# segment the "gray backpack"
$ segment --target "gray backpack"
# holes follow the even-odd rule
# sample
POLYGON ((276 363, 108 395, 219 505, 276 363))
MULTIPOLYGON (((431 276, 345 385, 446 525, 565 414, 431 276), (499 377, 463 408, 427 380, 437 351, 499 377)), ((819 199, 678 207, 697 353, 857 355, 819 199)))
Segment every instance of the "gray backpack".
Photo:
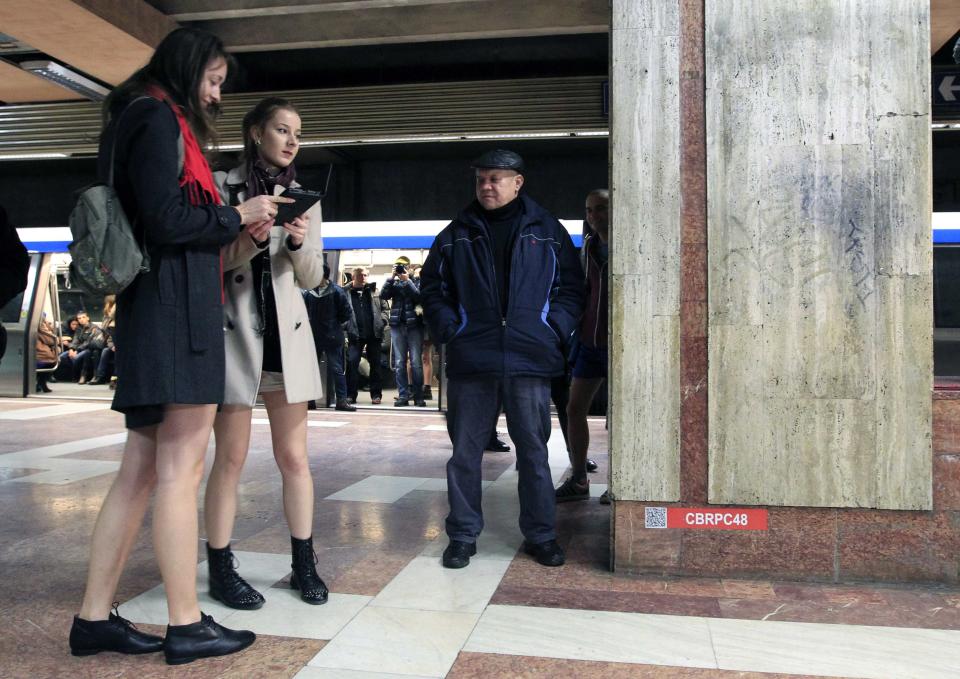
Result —
POLYGON ((133 229, 114 188, 114 158, 120 123, 124 115, 134 103, 150 97, 139 97, 131 102, 119 116, 110 151, 109 174, 107 184, 97 183, 82 191, 69 218, 69 224, 73 239, 68 249, 72 259, 70 266, 70 279, 89 293, 100 296, 121 293, 141 273, 149 271, 149 257, 137 241, 133 229))

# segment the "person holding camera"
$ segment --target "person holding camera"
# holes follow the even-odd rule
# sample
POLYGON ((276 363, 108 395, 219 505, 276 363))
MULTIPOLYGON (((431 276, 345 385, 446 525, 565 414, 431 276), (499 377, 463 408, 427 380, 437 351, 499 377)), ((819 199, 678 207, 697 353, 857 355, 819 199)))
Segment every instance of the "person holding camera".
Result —
POLYGON ((375 405, 380 404, 382 399, 382 384, 380 372, 380 358, 384 329, 388 321, 388 308, 377 291, 375 283, 367 283, 368 270, 363 267, 356 267, 352 273, 351 284, 345 288, 352 305, 357 328, 350 330, 347 372, 348 401, 356 404, 359 385, 359 367, 362 354, 366 352, 369 368, 369 387, 371 402, 375 405))
POLYGON ((395 401, 395 407, 408 407, 412 396, 415 406, 427 407, 423 395, 423 367, 422 358, 423 334, 423 323, 421 317, 417 312, 417 308, 420 303, 420 290, 418 280, 411 278, 407 271, 410 260, 406 257, 401 257, 396 260, 393 274, 385 283, 381 296, 382 300, 392 300, 389 320, 394 370, 399 394, 395 401), (408 355, 411 371, 412 386, 408 381, 407 365, 408 355))

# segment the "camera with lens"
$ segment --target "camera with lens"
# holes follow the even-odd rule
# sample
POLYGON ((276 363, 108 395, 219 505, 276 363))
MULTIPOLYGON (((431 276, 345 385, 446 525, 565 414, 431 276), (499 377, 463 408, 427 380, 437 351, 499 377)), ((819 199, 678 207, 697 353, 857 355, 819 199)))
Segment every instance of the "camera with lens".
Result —
POLYGON ((394 274, 399 275, 405 274, 407 273, 405 264, 399 263, 395 265, 394 274))

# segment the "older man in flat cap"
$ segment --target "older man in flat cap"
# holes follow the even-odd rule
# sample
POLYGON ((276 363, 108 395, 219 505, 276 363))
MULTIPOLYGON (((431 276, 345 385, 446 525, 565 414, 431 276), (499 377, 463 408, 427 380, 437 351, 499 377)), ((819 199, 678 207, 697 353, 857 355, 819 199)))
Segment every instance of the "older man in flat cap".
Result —
POLYGON ((512 151, 494 149, 474 161, 476 198, 436 237, 421 273, 421 299, 432 336, 447 346, 448 424, 454 452, 446 467, 450 512, 445 523, 450 542, 443 555, 444 567, 461 568, 468 565, 483 527, 481 503, 481 463, 483 450, 493 431, 501 402, 506 415, 509 434, 516 447, 519 476, 520 522, 525 551, 546 567, 563 565, 564 555, 555 534, 555 496, 548 463, 547 442, 550 432, 550 380, 564 371, 564 355, 583 308, 582 269, 569 235, 559 221, 524 193, 523 159, 512 151))

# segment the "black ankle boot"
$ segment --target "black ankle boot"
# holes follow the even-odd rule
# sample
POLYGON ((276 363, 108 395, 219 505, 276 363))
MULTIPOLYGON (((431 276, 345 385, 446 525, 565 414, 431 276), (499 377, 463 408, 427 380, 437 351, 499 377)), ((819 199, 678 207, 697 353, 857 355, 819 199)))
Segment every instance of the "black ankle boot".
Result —
POLYGON ((250 585, 237 573, 235 558, 228 543, 226 548, 216 549, 212 548, 207 544, 209 579, 209 592, 211 597, 232 608, 244 610, 254 610, 262 607, 265 600, 263 596, 250 585))
POLYGON ((129 654, 143 654, 161 651, 163 647, 163 639, 140 631, 131 623, 115 613, 110 613, 108 620, 88 621, 75 615, 69 638, 71 653, 75 656, 93 655, 103 651, 108 651, 129 654))
POLYGON ((315 567, 317 560, 316 554, 313 548, 312 536, 306 539, 297 539, 291 535, 292 555, 292 568, 293 572, 290 582, 291 588, 300 590, 302 600, 309 604, 318 605, 326 603, 328 598, 328 588, 318 574, 315 567))
POLYGON ((167 627, 167 633, 163 645, 166 662, 171 665, 185 664, 201 658, 227 655, 245 649, 255 641, 256 636, 253 632, 244 630, 231 630, 216 623, 211 616, 201 613, 201 621, 192 624, 167 627))

